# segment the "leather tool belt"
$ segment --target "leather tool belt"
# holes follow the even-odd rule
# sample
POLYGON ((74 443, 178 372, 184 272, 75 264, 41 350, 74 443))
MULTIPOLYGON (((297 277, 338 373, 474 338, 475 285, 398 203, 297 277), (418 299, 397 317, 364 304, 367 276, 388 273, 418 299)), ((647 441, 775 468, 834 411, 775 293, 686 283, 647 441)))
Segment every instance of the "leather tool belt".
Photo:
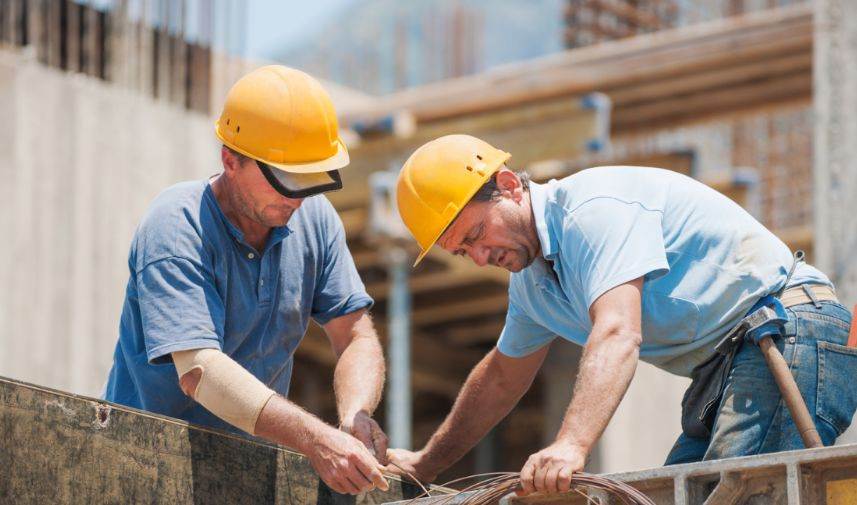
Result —
POLYGON ((764 336, 777 336, 782 334, 783 327, 788 320, 785 308, 809 302, 818 306, 821 301, 838 301, 833 290, 828 286, 816 284, 805 284, 784 290, 778 298, 772 294, 762 298, 734 328, 717 344, 714 355, 693 369, 691 376, 692 382, 682 399, 682 413, 681 422, 683 431, 689 436, 700 438, 709 438, 723 393, 731 364, 735 354, 744 340, 749 340, 756 343, 764 336))

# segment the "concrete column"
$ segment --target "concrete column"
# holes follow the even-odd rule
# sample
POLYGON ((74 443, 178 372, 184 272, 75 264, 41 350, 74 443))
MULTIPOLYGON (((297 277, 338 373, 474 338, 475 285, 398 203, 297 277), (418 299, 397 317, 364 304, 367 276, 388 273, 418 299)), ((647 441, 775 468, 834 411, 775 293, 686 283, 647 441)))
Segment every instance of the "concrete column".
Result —
MULTIPOLYGON (((857 3, 852 0, 815 0, 814 69, 814 104, 815 130, 814 138, 815 254, 814 261, 835 283, 840 300, 850 309, 857 301, 857 224, 854 219, 857 203, 857 3)), ((857 426, 853 425, 839 438, 838 443, 857 443, 857 426)))
POLYGON ((814 77, 814 98, 815 132, 814 138, 815 226, 815 264, 830 276, 843 303, 850 307, 857 301, 857 224, 854 217, 857 210, 857 121, 857 3, 852 0, 815 0, 814 77))

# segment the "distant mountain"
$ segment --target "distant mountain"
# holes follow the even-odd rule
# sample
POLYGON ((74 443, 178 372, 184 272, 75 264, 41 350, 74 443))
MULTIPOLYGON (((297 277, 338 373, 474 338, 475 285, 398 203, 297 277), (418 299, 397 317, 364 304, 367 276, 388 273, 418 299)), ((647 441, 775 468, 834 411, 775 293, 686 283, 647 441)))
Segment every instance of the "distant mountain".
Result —
POLYGON ((400 89, 456 76, 474 73, 500 64, 532 58, 562 50, 563 10, 565 0, 365 0, 354 3, 335 15, 313 35, 274 53, 275 60, 300 68, 315 75, 373 94, 384 94, 400 89))

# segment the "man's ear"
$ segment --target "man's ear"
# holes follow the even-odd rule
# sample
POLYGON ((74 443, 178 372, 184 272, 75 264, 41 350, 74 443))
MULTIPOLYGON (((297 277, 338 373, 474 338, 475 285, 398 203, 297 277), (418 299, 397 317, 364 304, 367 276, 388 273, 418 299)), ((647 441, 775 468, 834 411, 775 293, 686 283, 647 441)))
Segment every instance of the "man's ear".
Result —
POLYGON ((504 166, 496 173, 495 178, 497 187, 503 196, 507 196, 512 198, 516 202, 520 201, 523 196, 523 187, 519 178, 515 173, 504 166))
POLYGON ((229 172, 238 169, 240 164, 238 158, 224 145, 221 150, 221 158, 223 166, 225 171, 229 172))

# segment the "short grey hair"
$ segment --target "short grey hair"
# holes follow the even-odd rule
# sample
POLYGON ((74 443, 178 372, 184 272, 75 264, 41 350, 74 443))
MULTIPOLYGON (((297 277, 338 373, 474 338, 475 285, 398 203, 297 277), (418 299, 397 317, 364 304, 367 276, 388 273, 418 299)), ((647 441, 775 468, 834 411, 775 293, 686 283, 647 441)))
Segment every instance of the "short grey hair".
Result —
POLYGON ((251 158, 243 154, 238 152, 230 147, 224 144, 223 147, 227 149, 233 156, 235 156, 238 162, 243 165, 246 161, 251 159, 251 158))
MULTIPOLYGON (((497 171, 478 189, 471 200, 474 201, 489 202, 496 199, 500 196, 501 192, 497 185, 496 180, 497 171)), ((516 171, 515 174, 520 179, 524 192, 529 190, 530 177, 526 171, 516 171)), ((501 168, 506 168, 505 165, 501 168)))

